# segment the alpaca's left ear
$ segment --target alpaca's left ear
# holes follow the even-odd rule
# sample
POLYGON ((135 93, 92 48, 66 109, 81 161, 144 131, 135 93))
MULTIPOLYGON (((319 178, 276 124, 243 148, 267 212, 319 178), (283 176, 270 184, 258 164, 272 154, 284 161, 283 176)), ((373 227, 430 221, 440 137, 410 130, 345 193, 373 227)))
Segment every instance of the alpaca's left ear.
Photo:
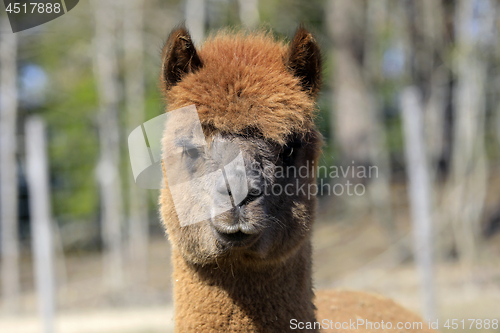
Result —
POLYGON ((191 72, 195 72, 203 66, 202 62, 198 55, 189 33, 185 27, 181 26, 181 27, 173 31, 170 35, 163 49, 163 54, 162 79, 164 86, 167 90, 174 86, 187 74, 191 72))
POLYGON ((314 97, 318 94, 321 86, 322 77, 321 72, 321 56, 319 47, 313 36, 304 28, 301 25, 297 30, 293 39, 290 45, 285 63, 288 68, 294 75, 300 79, 302 87, 314 97))

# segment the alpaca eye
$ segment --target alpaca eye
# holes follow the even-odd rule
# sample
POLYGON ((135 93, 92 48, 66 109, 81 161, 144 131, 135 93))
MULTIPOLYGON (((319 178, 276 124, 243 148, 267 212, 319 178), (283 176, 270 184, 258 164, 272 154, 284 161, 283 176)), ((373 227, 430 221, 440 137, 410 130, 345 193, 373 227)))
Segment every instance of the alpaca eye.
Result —
POLYGON ((187 156, 193 159, 200 157, 200 153, 197 148, 190 148, 184 147, 183 151, 183 155, 187 156))
POLYGON ((288 146, 284 148, 282 154, 283 158, 287 158, 292 156, 293 152, 293 147, 288 147, 288 146))
POLYGON ((282 153, 282 158, 284 163, 287 164, 291 164, 293 159, 294 147, 287 147, 289 146, 285 147, 282 153))

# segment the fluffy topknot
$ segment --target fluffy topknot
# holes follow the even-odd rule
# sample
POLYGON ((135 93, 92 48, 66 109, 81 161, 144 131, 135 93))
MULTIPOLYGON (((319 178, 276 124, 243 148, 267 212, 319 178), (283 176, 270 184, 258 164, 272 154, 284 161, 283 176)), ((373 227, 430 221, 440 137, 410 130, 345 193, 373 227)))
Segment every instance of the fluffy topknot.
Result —
POLYGON ((304 87, 300 77, 294 72, 296 64, 309 62, 320 54, 307 54, 308 48, 314 40, 307 31, 298 31, 291 46, 276 41, 267 33, 235 33, 221 32, 207 39, 201 47, 196 50, 187 31, 182 28, 173 32, 164 50, 164 58, 163 89, 168 105, 168 111, 192 104, 196 105, 201 122, 208 131, 246 135, 257 134, 283 145, 290 135, 305 134, 314 128, 314 99, 320 87, 304 87), (304 58, 291 60, 295 53, 304 58), (299 52, 294 52, 293 47, 297 48, 299 52))

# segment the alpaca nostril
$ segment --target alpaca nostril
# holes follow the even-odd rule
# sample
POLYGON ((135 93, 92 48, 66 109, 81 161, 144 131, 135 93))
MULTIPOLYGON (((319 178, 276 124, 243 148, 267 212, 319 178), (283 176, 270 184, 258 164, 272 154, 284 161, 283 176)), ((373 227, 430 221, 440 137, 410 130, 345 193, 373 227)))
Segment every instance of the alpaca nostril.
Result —
POLYGON ((257 199, 263 195, 263 192, 259 189, 255 188, 251 188, 253 189, 250 189, 247 195, 244 200, 241 201, 238 205, 238 207, 240 207, 244 206, 257 199))
POLYGON ((248 193, 249 196, 258 197, 261 195, 262 195, 262 191, 259 189, 254 187, 250 189, 248 193))

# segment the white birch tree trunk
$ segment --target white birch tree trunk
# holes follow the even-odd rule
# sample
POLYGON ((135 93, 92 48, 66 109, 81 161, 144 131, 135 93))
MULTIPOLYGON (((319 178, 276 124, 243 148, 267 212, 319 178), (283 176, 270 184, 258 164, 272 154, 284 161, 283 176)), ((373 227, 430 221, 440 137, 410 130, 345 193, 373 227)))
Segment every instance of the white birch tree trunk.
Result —
MULTIPOLYGON (((447 153, 447 148, 450 143, 446 140, 447 126, 445 117, 449 93, 449 76, 447 67, 443 66, 439 58, 450 43, 442 36, 446 36, 445 20, 446 16, 442 3, 431 0, 424 0, 416 2, 407 2, 403 5, 405 9, 405 21, 399 30, 406 31, 406 36, 400 36, 401 41, 405 46, 405 57, 408 62, 406 75, 411 75, 422 97, 421 104, 423 113, 425 150, 428 160, 428 168, 431 192, 431 203, 434 203, 435 188, 434 184, 438 174, 439 163, 447 153)), ((444 254, 448 251, 451 237, 451 233, 440 233, 435 242, 437 253, 444 254)), ((437 209, 433 212, 435 219, 434 219, 436 230, 444 229, 443 220, 439 215, 441 210, 437 209)))
POLYGON ((16 150, 17 142, 16 138, 17 102, 17 36, 10 31, 10 26, 7 18, 4 14, 1 19, 0 50, 0 195, 1 273, 3 308, 8 311, 17 311, 19 304, 20 283, 19 278, 19 251, 18 228, 18 179, 16 157, 16 150))
POLYGON ((257 27, 260 21, 258 6, 258 0, 238 0, 239 8, 239 15, 240 21, 244 27, 249 28, 253 28, 257 27))
POLYGON ((408 187, 414 247, 415 262, 420 275, 422 296, 423 296, 423 313, 426 320, 436 319, 434 293, 433 270, 433 245, 431 195, 431 186, 429 174, 429 166, 427 160, 427 150, 425 146, 423 112, 420 95, 416 87, 405 88, 401 95, 401 104, 403 125, 405 142, 406 164, 408 180, 408 187))
MULTIPOLYGON (((124 40, 125 74, 125 100, 127 116, 127 123, 128 133, 144 122, 145 104, 143 55, 144 51, 143 38, 143 0, 126 0, 124 4, 123 36, 124 40)), ((133 180, 131 169, 129 167, 129 220, 129 227, 128 234, 130 262, 130 274, 134 285, 145 283, 147 279, 148 261, 148 222, 147 201, 148 195, 147 191, 138 187, 133 180)))
POLYGON ((100 156, 97 169, 97 175, 100 186, 101 204, 101 218, 102 236, 104 248, 103 272, 105 280, 109 287, 115 291, 121 287, 123 282, 122 219, 123 219, 122 192, 119 167, 120 155, 120 143, 118 109, 119 96, 117 60, 115 35, 117 27, 116 7, 111 0, 93 0, 95 20, 94 59, 94 69, 97 82, 99 100, 98 131, 99 129, 100 156))
POLYGON ((43 324, 43 333, 53 333, 55 330, 54 326, 55 306, 55 285, 54 262, 54 253, 50 191, 48 167, 47 148, 45 136, 45 126, 43 121, 37 117, 32 117, 27 120, 25 125, 26 143, 26 169, 30 201, 29 199, 31 226, 32 248, 35 270, 34 271, 38 302, 38 306, 43 324))
POLYGON ((189 30, 192 39, 195 44, 199 43, 204 39, 205 35, 206 13, 206 0, 187 0, 185 3, 185 9, 186 25, 189 30))

